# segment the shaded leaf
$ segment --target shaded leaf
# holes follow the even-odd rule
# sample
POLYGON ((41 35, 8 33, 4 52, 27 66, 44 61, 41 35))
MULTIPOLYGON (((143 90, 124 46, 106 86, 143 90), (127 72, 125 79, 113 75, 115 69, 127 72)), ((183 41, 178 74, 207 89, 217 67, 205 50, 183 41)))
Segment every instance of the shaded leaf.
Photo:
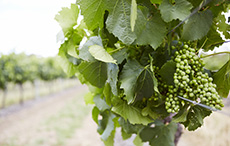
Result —
POLYGON ((203 48, 205 51, 212 50, 216 47, 221 46, 224 41, 220 35, 221 34, 217 32, 217 28, 214 26, 212 26, 209 31, 207 35, 205 36, 207 37, 205 37, 198 42, 200 42, 200 46, 198 47, 201 47, 203 45, 203 48), (202 44, 204 43, 204 45, 202 44))
POLYGON ((111 90, 113 94, 113 95, 117 96, 118 95, 117 91, 118 93, 117 86, 118 76, 119 68, 116 64, 110 63, 108 63, 107 66, 107 74, 108 78, 107 81, 109 84, 111 88, 111 90))
POLYGON ((139 13, 137 21, 138 21, 135 28, 135 32, 137 37, 136 43, 140 45, 146 45, 150 44, 152 48, 156 49, 162 42, 163 41, 167 31, 166 26, 161 17, 159 14, 155 14, 152 18, 145 17, 142 13, 139 13))
POLYGON ((111 101, 112 95, 111 88, 109 84, 110 83, 106 83, 104 87, 103 94, 105 96, 105 100, 107 104, 107 105, 111 106, 111 101))
POLYGON ((154 112, 151 108, 151 105, 150 104, 146 104, 148 105, 144 108, 143 108, 141 112, 143 116, 149 116, 153 119, 155 120, 156 119, 160 117, 160 115, 159 114, 154 112))
POLYGON ((219 92, 219 95, 226 98, 228 96, 230 88, 230 59, 219 71, 215 73, 213 77, 214 81, 213 82, 217 85, 217 89, 216 87, 218 94, 219 92))
POLYGON ((106 110, 106 109, 110 109, 110 107, 111 106, 107 105, 107 103, 102 99, 100 94, 99 94, 95 96, 93 100, 98 109, 102 112, 106 110))
POLYGON ((133 134, 129 134, 125 132, 123 128, 121 128, 121 133, 123 141, 124 140, 129 139, 132 135, 133 134))
POLYGON ((101 136, 102 140, 106 141, 109 137, 114 129, 115 128, 113 120, 116 116, 114 114, 110 114, 108 118, 108 119, 105 130, 104 131, 101 136))
POLYGON ((123 102, 117 105, 112 108, 112 111, 121 116, 126 120, 128 119, 131 124, 141 124, 146 125, 151 122, 153 121, 147 117, 146 117, 142 115, 140 110, 138 108, 131 106, 133 105, 128 105, 127 103, 123 101, 123 102))
POLYGON ((134 60, 128 60, 128 61, 125 65, 121 73, 121 80, 120 78, 121 84, 121 88, 123 88, 126 96, 127 98, 128 103, 132 103, 134 100, 136 96, 136 90, 138 77, 139 77, 144 68, 136 61, 134 60), (129 74, 132 73, 132 75, 129 74))
POLYGON ((166 62, 161 68, 159 72, 159 73, 164 81, 169 85, 173 85, 174 84, 174 80, 173 78, 174 74, 176 71, 176 63, 174 61, 170 60, 171 61, 166 62))
POLYGON ((101 62, 97 61, 93 62, 87 62, 85 61, 81 63, 78 67, 79 72, 81 73, 88 82, 94 86, 98 87, 99 88, 103 87, 107 79, 107 67, 106 63, 101 62))
POLYGON ((115 134, 115 130, 113 130, 109 136, 108 139, 103 141, 105 145, 106 146, 114 146, 114 140, 115 134))
POLYGON ((139 76, 137 81, 136 94, 136 100, 142 100, 144 98, 149 98, 153 95, 154 91, 154 77, 152 72, 148 69, 144 69, 139 76))
POLYGON ((227 22, 226 24, 226 19, 224 14, 223 16, 222 12, 217 18, 218 22, 217 21, 217 26, 219 31, 222 32, 225 37, 225 39, 230 39, 230 26, 227 22))
POLYGON ((210 10, 206 10, 195 14, 188 19, 187 23, 184 24, 182 34, 182 38, 186 40, 191 40, 191 41, 200 39, 206 35, 210 29, 211 25, 212 25, 213 17, 212 12, 210 10))
POLYGON ((140 124, 132 124, 128 121, 130 120, 125 120, 124 118, 120 117, 119 122, 120 126, 121 126, 123 131, 128 134, 135 134, 139 133, 139 132, 144 126, 140 124))
POLYGON ((193 131, 200 127, 200 125, 201 127, 203 123, 203 119, 211 114, 211 111, 202 107, 198 106, 200 105, 196 105, 192 107, 191 107, 187 116, 187 121, 183 123, 185 127, 187 127, 189 131, 193 131))
POLYGON ((92 117, 94 121, 98 124, 98 117, 100 113, 100 110, 95 106, 92 111, 92 117))
POLYGON ((157 123, 159 124, 155 124, 155 127, 146 127, 141 131, 139 135, 143 142, 149 141, 151 146, 174 146, 174 140, 175 134, 177 130, 177 124, 173 122, 172 122, 167 125, 166 125, 161 122, 157 123))
POLYGON ((156 83, 152 72, 147 68, 142 67, 136 60, 128 60, 128 61, 125 65, 121 73, 121 79, 120 77, 121 84, 121 88, 123 88, 128 102, 128 105, 136 100, 142 100, 142 98, 149 98, 153 95, 154 91, 154 84, 156 83), (132 73, 132 75, 129 74, 132 73))
POLYGON ((174 115, 172 121, 176 123, 183 122, 185 122, 187 119, 188 112, 187 108, 188 108, 186 105, 184 108, 183 106, 183 110, 182 108, 175 116, 174 115))
POLYGON ((129 1, 127 0, 116 0, 116 5, 114 5, 113 10, 110 12, 108 17, 106 21, 106 26, 109 32, 114 34, 117 37, 124 43, 128 45, 129 45, 134 42, 134 41, 136 38, 136 36, 134 32, 132 32, 131 28, 130 19, 131 5, 129 1))
POLYGON ((169 22, 173 20, 178 19, 182 21, 187 17, 190 15, 190 11, 192 8, 193 7, 192 4, 185 0, 175 0, 175 4, 171 4, 169 0, 163 0, 160 6, 159 7, 162 17, 163 18, 165 22, 169 22))
POLYGON ((96 36, 92 36, 94 37, 90 37, 90 38, 79 50, 79 57, 84 60, 87 61, 95 61, 95 59, 91 54, 89 51, 89 47, 95 45, 103 46, 101 38, 96 36))
POLYGON ((125 48, 121 50, 116 52, 113 54, 112 53, 112 57, 117 61, 117 64, 121 64, 128 56, 127 52, 127 48, 126 50, 125 48))
MULTIPOLYGON (((76 64, 73 62, 69 60, 67 52, 68 45, 68 41, 64 42, 66 43, 63 43, 59 49, 59 53, 58 54, 60 57, 60 64, 66 74, 70 77, 74 75, 77 71, 77 69, 78 62, 76 62, 77 64, 76 64)), ((74 60, 78 61, 80 60, 76 59, 74 60)))

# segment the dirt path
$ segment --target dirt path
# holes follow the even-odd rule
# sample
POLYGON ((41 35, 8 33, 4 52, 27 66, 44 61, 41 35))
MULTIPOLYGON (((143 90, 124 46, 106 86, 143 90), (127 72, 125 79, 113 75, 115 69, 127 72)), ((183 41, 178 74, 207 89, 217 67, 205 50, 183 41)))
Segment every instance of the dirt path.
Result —
POLYGON ((103 142, 100 139, 100 137, 96 130, 97 130, 97 126, 95 122, 93 120, 90 114, 89 116, 87 116, 83 123, 82 127, 76 130, 76 131, 72 138, 67 142, 66 146, 103 146, 103 142))
MULTIPOLYGON (((67 102, 71 102, 77 95, 79 95, 83 96, 87 91, 87 87, 85 86, 77 86, 79 87, 72 88, 64 92, 60 92, 59 94, 53 95, 54 97, 48 99, 33 105, 34 106, 27 107, 23 109, 18 112, 14 112, 14 113, 0 118, 0 145, 13 145, 10 143, 16 143, 20 146, 20 144, 24 144, 22 145, 29 144, 31 140, 38 136, 37 134, 43 132, 37 132, 41 123, 43 123, 45 119, 47 119, 58 112, 59 111, 65 106, 66 106, 67 102)), ((48 138, 52 140, 52 133, 50 133, 51 137, 48 138)), ((80 101, 83 105, 84 104, 83 99, 80 101)), ((39 145, 39 140, 37 141, 38 145, 39 145)), ((48 136, 49 134, 46 133, 48 136)))

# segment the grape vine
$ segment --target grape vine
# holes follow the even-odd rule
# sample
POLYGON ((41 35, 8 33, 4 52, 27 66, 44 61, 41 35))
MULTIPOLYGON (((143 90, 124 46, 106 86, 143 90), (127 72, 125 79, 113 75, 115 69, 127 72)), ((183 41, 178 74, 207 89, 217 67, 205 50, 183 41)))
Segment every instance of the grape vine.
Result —
POLYGON ((94 120, 98 125, 98 132, 106 145, 111 146, 114 144, 114 138, 117 127, 121 127, 121 132, 124 139, 129 139, 133 134, 137 135, 133 143, 138 146, 143 142, 148 142, 152 146, 173 146, 176 138, 175 134, 178 128, 178 123, 182 124, 186 128, 191 131, 195 130, 203 125, 203 119, 211 114, 213 110, 220 110, 223 106, 222 98, 227 96, 230 89, 229 61, 218 71, 208 70, 198 54, 201 49, 207 51, 219 46, 224 42, 219 32, 222 32, 226 39, 230 39, 230 27, 226 20, 223 13, 229 11, 229 1, 221 0, 200 0, 196 1, 186 0, 102 0, 77 0, 76 4, 72 4, 70 8, 64 8, 57 14, 55 18, 59 23, 62 28, 64 38, 59 49, 59 55, 62 59, 63 67, 68 75, 76 75, 81 82, 88 85, 90 92, 84 97, 87 104, 93 104, 95 105, 92 111, 92 116, 94 120), (80 12, 84 18, 79 25, 77 21, 80 12), (84 44, 84 40, 88 39, 84 44))

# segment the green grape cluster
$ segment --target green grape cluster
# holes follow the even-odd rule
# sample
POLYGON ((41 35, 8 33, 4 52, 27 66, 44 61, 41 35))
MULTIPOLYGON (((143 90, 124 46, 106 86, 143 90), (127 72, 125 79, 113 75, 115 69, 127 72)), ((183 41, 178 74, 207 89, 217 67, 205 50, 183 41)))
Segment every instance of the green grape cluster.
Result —
POLYGON ((177 46, 177 50, 175 53, 176 71, 174 74, 174 86, 169 86, 169 87, 165 104, 166 108, 166 110, 170 113, 178 112, 180 109, 185 103, 186 102, 182 100, 177 97, 180 96, 206 105, 211 107, 212 108, 217 109, 221 109, 221 107, 223 107, 222 99, 221 98, 218 94, 216 90, 216 85, 212 83, 213 79, 206 73, 204 71, 204 65, 202 61, 196 54, 194 49, 185 44, 183 47, 177 46))

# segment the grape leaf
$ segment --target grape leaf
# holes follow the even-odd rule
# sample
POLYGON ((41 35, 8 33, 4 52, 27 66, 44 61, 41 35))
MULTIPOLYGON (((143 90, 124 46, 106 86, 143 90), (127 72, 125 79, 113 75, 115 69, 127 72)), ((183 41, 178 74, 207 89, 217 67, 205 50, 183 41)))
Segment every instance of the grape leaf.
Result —
POLYGON ((81 9, 81 14, 84 16, 84 20, 89 30, 93 30, 99 26, 101 28, 103 27, 104 19, 105 7, 105 0, 77 0, 77 4, 79 4, 81 9))
POLYGON ((108 118, 107 121, 106 127, 104 131, 101 136, 102 140, 106 141, 107 140, 114 129, 115 128, 113 119, 116 117, 114 114, 110 113, 108 118))
POLYGON ((94 100, 94 95, 90 92, 89 91, 86 95, 85 93, 84 100, 87 106, 89 104, 94 104, 93 98, 94 100))
POLYGON ((135 140, 134 138, 133 142, 135 145, 136 146, 143 146, 143 144, 141 139, 138 134, 137 136, 136 134, 135 140))
POLYGON ((66 43, 63 43, 59 49, 59 53, 58 54, 60 57, 60 62, 61 66, 66 74, 70 77, 74 75, 77 71, 77 63, 76 65, 72 62, 69 60, 67 52, 67 48, 69 47, 69 42, 67 41, 64 42, 66 43))
POLYGON ((92 117, 96 124, 97 123, 98 125, 98 117, 100 113, 100 111, 95 105, 92 111, 92 117))
POLYGON ((226 98, 228 96, 230 88, 230 59, 219 71, 215 73, 213 77, 214 81, 213 82, 217 85, 217 89, 216 87, 218 94, 219 92, 219 95, 226 98))
POLYGON ((173 79, 174 74, 176 71, 176 63, 174 61, 170 60, 171 61, 166 62, 161 68, 159 72, 159 73, 164 81, 169 85, 174 85, 174 77, 173 79))
POLYGON ((129 139, 132 135, 133 134, 129 134, 125 132, 123 128, 121 128, 121 133, 123 141, 124 140, 129 139))
POLYGON ((154 82, 155 84, 153 74, 149 69, 144 69, 139 76, 137 80, 136 95, 136 100, 142 100, 145 96, 145 98, 149 98, 153 95, 154 91, 154 82))
POLYGON ((137 17, 137 5, 136 0, 132 0, 131 7, 131 17, 130 22, 131 26, 131 30, 134 31, 135 24, 137 17))
POLYGON ((88 82, 94 86, 98 87, 99 88, 103 87, 107 79, 107 67, 106 63, 101 62, 97 61, 93 62, 89 62, 83 61, 78 67, 79 72, 81 73, 88 82))
POLYGON ((162 2, 162 0, 149 0, 152 2, 150 3, 157 4, 161 4, 162 2))
POLYGON ((77 51, 75 45, 81 44, 80 43, 83 37, 82 35, 78 34, 78 32, 76 29, 75 31, 71 31, 71 33, 69 33, 69 38, 63 43, 59 49, 59 53, 58 54, 60 57, 60 63, 63 69, 67 74, 67 75, 71 77, 72 76, 77 72, 77 65, 81 64, 80 63, 80 60, 77 55, 77 51))
POLYGON ((175 116, 174 115, 172 121, 176 123, 183 122, 185 122, 187 120, 188 110, 187 111, 188 106, 184 106, 175 116))
POLYGON ((129 104, 133 102, 136 96, 136 89, 137 85, 136 83, 140 75, 144 68, 135 60, 128 60, 128 61, 125 65, 121 73, 120 82, 121 80, 121 88, 123 88, 129 104), (132 73, 132 75, 129 74, 132 73))
POLYGON ((94 37, 90 37, 90 38, 79 50, 79 57, 84 60, 87 61, 95 61, 94 57, 93 57, 89 51, 89 47, 93 45, 96 45, 103 46, 101 38, 96 36, 92 36, 94 37))
POLYGON ((222 32, 226 39, 230 39, 230 25, 226 23, 225 24, 226 20, 225 15, 221 14, 217 17, 218 22, 217 23, 217 27, 220 29, 217 29, 221 32, 222 32))
POLYGON ((187 17, 190 15, 190 11, 192 8, 193 7, 192 4, 185 0, 175 0, 175 4, 171 4, 169 0, 163 0, 160 6, 159 7, 162 17, 165 22, 170 22, 170 21, 178 19, 182 21, 187 17))
POLYGON ((200 48, 203 44, 203 48, 205 51, 212 50, 216 47, 220 46, 224 41, 220 35, 220 33, 218 33, 216 27, 214 26, 212 26, 209 31, 207 35, 205 36, 207 37, 205 37, 199 41, 200 45, 199 46, 200 48))
POLYGON ((121 73, 121 79, 120 77, 121 84, 121 88, 123 88, 126 96, 127 97, 128 105, 136 100, 142 100, 142 98, 149 98, 153 95, 155 87, 154 86, 156 83, 153 73, 148 69, 143 67, 135 60, 128 60, 128 61, 125 65, 121 73), (130 72, 132 72, 132 76, 130 76, 130 72))
POLYGON ((116 64, 116 60, 114 60, 110 54, 102 47, 98 45, 91 45, 93 46, 89 46, 89 51, 92 56, 96 59, 100 61, 108 63, 112 63, 116 64))
POLYGON ((152 48, 156 49, 162 42, 163 41, 166 34, 167 29, 165 24, 161 18, 162 17, 158 14, 155 14, 152 18, 148 18, 143 15, 145 14, 139 13, 137 21, 138 21, 135 28, 135 32, 137 37, 136 43, 140 45, 146 45, 150 44, 152 48))
POLYGON ((111 88, 111 90, 113 94, 113 95, 117 96, 118 93, 116 92, 118 92, 117 87, 118 75, 119 69, 117 65, 112 63, 108 63, 107 66, 107 71, 108 77, 107 81, 109 84, 111 88))
POLYGON ((153 119, 155 120, 156 119, 160 117, 160 115, 152 110, 151 107, 151 105, 150 104, 146 104, 148 105, 144 108, 143 108, 141 112, 143 116, 149 116, 153 119))
POLYGON ((203 0, 186 0, 189 1, 194 7, 198 7, 201 3, 203 0))
POLYGON ((107 105, 111 106, 111 101, 112 95, 111 88, 109 84, 110 83, 106 83, 103 90, 103 95, 105 96, 105 100, 107 104, 107 105))
POLYGON ((184 24, 182 34, 182 38, 186 40, 190 40, 192 41, 200 39, 206 35, 210 29, 211 25, 212 25, 213 17, 212 12, 210 10, 206 10, 206 11, 199 12, 195 14, 188 19, 187 23, 184 24))
POLYGON ((134 42, 134 41, 136 38, 136 36, 134 32, 132 32, 131 28, 130 19, 131 5, 129 1, 127 0, 116 0, 116 4, 111 12, 110 12, 108 17, 106 21, 106 26, 109 32, 114 34, 117 37, 124 43, 128 45, 129 45, 134 42))
POLYGON ((119 124, 122 128, 123 131, 128 134, 135 134, 139 133, 139 132, 144 126, 140 124, 131 124, 128 119, 127 122, 124 118, 120 117, 119 120, 119 124))
POLYGON ((166 125, 161 122, 157 123, 159 124, 155 124, 155 127, 146 127, 141 131, 139 135, 143 142, 145 142, 149 141, 151 146, 174 146, 174 140, 175 134, 177 130, 177 124, 173 122, 172 122, 167 125, 166 125))
POLYGON ((100 135, 101 133, 101 137, 105 145, 106 146, 113 146, 115 133, 115 126, 116 128, 115 121, 116 117, 113 113, 106 111, 101 113, 102 119, 98 121, 98 128, 97 130, 100 135))
POLYGON ((115 132, 117 131, 113 130, 109 136, 108 139, 103 141, 105 146, 114 146, 114 142, 115 132))
POLYGON ((68 32, 72 30, 75 25, 77 25, 77 21, 79 13, 79 10, 77 5, 75 4, 71 4, 71 8, 62 8, 62 10, 58 12, 60 13, 55 16, 55 20, 58 22, 62 29, 65 36, 69 33, 68 32))
POLYGON ((121 50, 116 52, 113 54, 112 53, 112 57, 116 60, 117 60, 117 64, 121 64, 127 57, 128 56, 127 52, 127 48, 126 50, 125 48, 121 50))
POLYGON ((198 106, 200 105, 196 105, 192 107, 191 107, 187 116, 187 121, 186 121, 181 124, 185 124, 183 125, 188 128, 189 131, 193 131, 195 130, 201 126, 202 126, 203 122, 203 120, 205 117, 210 115, 211 113, 211 111, 202 107, 198 106))
POLYGON ((100 94, 99 94, 95 96, 93 100, 98 109, 102 112, 106 110, 106 109, 110 109, 110 105, 109 107, 106 102, 102 99, 100 94))
POLYGON ((151 122, 153 121, 147 117, 146 117, 142 115, 140 110, 138 108, 131 106, 133 105, 128 105, 126 102, 122 101, 123 102, 117 105, 112 108, 112 111, 121 116, 126 120, 128 119, 131 124, 141 124, 146 125, 151 122))

